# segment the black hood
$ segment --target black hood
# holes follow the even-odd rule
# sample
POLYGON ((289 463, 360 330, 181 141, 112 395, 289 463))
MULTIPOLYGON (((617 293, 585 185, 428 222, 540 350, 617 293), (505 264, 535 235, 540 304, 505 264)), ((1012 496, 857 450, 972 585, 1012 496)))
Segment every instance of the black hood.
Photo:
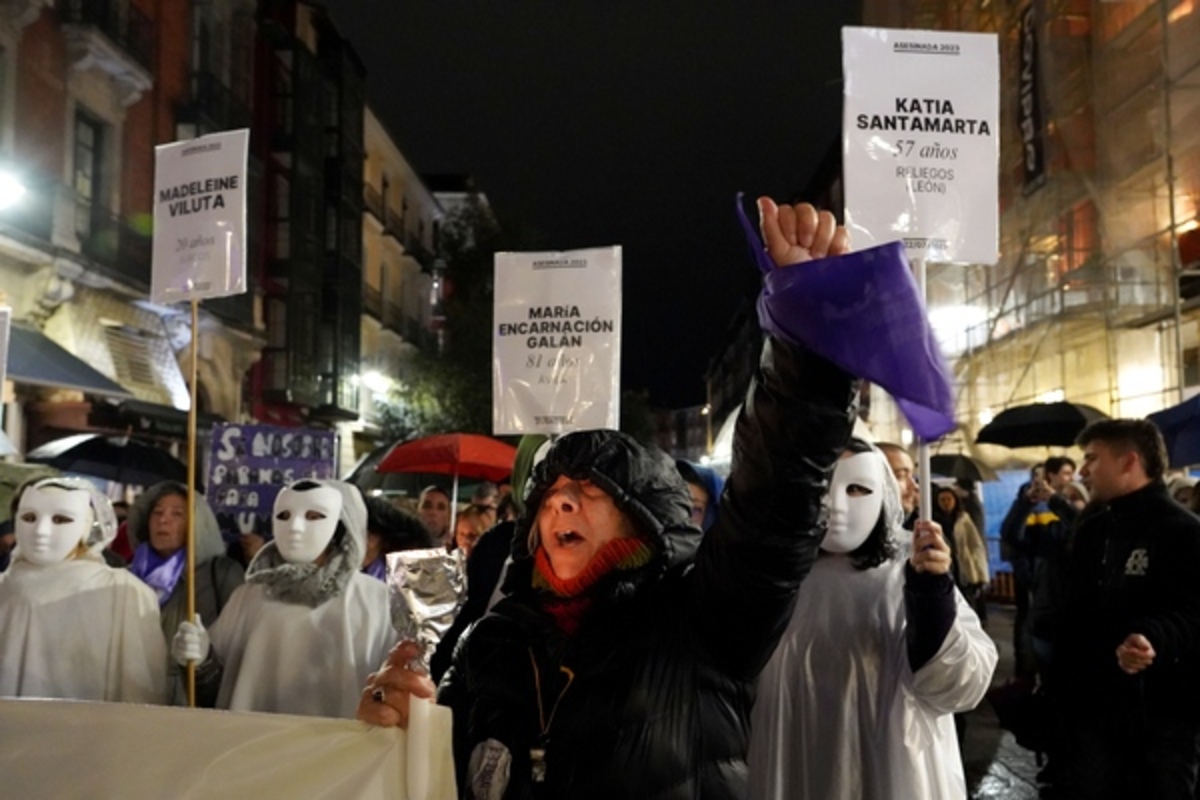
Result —
POLYGON ((515 557, 528 557, 528 537, 545 493, 560 476, 590 481, 612 497, 617 507, 632 519, 638 531, 656 546, 656 563, 667 568, 693 560, 702 532, 690 522, 691 496, 672 459, 657 449, 647 449, 630 436, 614 430, 589 430, 564 435, 554 443, 545 458, 535 466, 526 486, 525 511, 516 524, 513 551, 515 557))

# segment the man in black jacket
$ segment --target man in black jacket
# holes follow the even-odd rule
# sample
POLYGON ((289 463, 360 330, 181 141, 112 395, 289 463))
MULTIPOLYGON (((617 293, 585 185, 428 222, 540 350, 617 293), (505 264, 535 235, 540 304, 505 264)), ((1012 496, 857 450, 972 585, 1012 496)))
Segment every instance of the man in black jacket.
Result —
POLYGON ((1081 475, 1093 502, 1082 514, 1072 540, 1063 615, 1055 657, 1070 736, 1073 787, 1079 798, 1193 798, 1197 766, 1196 739, 1200 726, 1200 604, 1200 520, 1171 499, 1162 480, 1167 456, 1161 435, 1150 422, 1124 419, 1099 421, 1081 432, 1078 442, 1085 452, 1081 475))
MULTIPOLYGON (((513 561, 506 579, 507 596, 462 637, 437 699, 454 710, 455 760, 465 798, 745 798, 746 746, 753 684, 785 628, 799 584, 815 560, 822 532, 818 524, 828 476, 849 438, 854 416, 854 387, 849 375, 808 351, 768 337, 757 374, 737 423, 733 465, 716 524, 704 537, 690 521, 691 498, 674 464, 615 431, 581 431, 562 436, 534 471, 513 542, 513 561)), ((847 251, 846 231, 808 205, 781 208, 760 200, 765 240, 775 264, 786 265, 847 251)), ((404 668, 414 649, 401 645, 363 692, 358 718, 378 725, 406 724, 409 696, 431 697, 433 683, 404 668)))
MULTIPOLYGON (((1062 550, 1075 515, 1069 504, 1058 495, 1074 478, 1076 464, 1071 458, 1053 457, 1032 469, 1030 482, 1022 485, 1001 525, 1001 555, 1012 565, 1017 614, 1014 621, 1013 640, 1017 675, 1029 677, 1043 668, 1036 656, 1037 646, 1031 612, 1037 605, 1039 574, 1046 572, 1062 550)), ((1046 584, 1044 574, 1040 582, 1046 584)))

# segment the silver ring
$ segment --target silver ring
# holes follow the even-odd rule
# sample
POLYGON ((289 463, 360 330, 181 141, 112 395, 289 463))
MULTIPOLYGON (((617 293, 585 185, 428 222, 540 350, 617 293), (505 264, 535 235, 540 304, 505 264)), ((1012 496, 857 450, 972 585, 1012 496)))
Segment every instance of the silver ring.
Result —
POLYGON ((371 695, 373 701, 381 704, 385 702, 385 691, 382 687, 377 687, 372 690, 371 695))

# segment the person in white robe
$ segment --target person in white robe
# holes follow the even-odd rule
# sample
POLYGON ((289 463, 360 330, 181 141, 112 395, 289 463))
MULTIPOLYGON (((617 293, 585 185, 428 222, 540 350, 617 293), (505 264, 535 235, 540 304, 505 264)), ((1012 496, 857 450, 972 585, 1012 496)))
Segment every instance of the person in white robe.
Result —
POLYGON ((77 478, 46 478, 23 488, 16 503, 14 525, 17 544, 10 569, 0 576, 0 696, 150 703, 166 703, 167 681, 162 666, 168 652, 160 628, 158 604, 153 591, 125 570, 107 566, 101 554, 116 535, 117 521, 110 501, 88 482, 77 478))
POLYGON ((359 571, 366 546, 366 508, 358 487, 339 481, 301 480, 286 487, 278 494, 273 511, 273 538, 248 566, 245 584, 236 590, 209 633, 201 625, 183 621, 172 643, 172 656, 182 664, 190 660, 200 661, 197 682, 218 683, 216 708, 318 716, 353 718, 365 681, 399 638, 390 621, 387 585, 359 571))
POLYGON ((854 439, 833 470, 829 491, 827 528, 820 557, 801 587, 790 624, 759 680, 756 703, 752 713, 748 764, 750 797, 783 800, 868 800, 962 798, 968 796, 952 714, 975 708, 989 688, 998 651, 950 577, 950 551, 937 524, 919 520, 908 544, 898 487, 881 451, 854 439))

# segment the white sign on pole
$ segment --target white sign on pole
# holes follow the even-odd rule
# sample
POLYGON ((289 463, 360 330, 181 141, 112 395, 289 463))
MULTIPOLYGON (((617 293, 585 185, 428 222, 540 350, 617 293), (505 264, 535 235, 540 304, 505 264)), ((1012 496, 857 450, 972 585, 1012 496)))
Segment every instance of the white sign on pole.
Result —
POLYGON ((495 274, 493 432, 497 435, 534 433, 555 434, 590 428, 617 428, 619 424, 622 250, 619 246, 561 252, 495 254, 495 274))
POLYGON ((156 152, 153 253, 150 300, 157 303, 171 303, 238 294, 246 292, 246 189, 249 131, 244 129, 207 135, 197 139, 158 146, 156 152))
POLYGON ((845 92, 844 149, 845 221, 857 249, 902 239, 910 258, 939 262, 995 264, 998 257, 999 71, 998 44, 996 34, 847 27, 842 30, 845 92))

